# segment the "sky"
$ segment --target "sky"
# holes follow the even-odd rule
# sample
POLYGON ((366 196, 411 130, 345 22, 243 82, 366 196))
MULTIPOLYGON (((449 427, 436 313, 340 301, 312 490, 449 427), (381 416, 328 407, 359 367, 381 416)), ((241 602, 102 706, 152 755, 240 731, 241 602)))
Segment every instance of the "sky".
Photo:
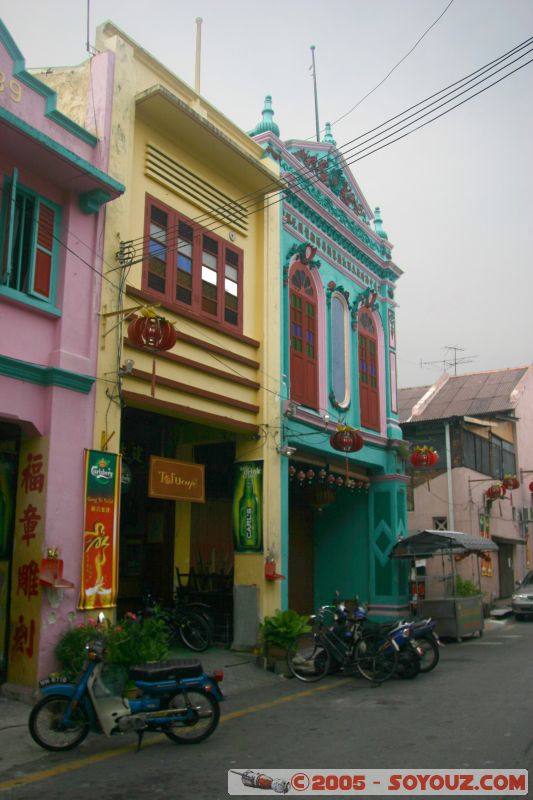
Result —
MULTIPOLYGON (((191 87, 195 79, 196 17, 202 17, 201 94, 242 129, 250 131, 261 118, 264 96, 270 93, 281 139, 307 139, 316 136, 311 48, 314 44, 320 128, 330 121, 337 148, 470 73, 533 36, 533 0, 455 0, 417 46, 370 96, 358 102, 381 82, 446 8, 450 0, 273 0, 149 0, 4 0, 1 16, 30 68, 77 65, 87 59, 88 17, 90 43, 94 44, 96 26, 109 19, 191 87)), ((379 206, 397 265, 404 271, 396 288, 399 387, 429 385, 442 374, 444 359, 457 356, 457 374, 525 365, 533 362, 533 295, 531 261, 533 249, 533 63, 477 97, 406 138, 356 162, 350 167, 371 208, 379 206)))

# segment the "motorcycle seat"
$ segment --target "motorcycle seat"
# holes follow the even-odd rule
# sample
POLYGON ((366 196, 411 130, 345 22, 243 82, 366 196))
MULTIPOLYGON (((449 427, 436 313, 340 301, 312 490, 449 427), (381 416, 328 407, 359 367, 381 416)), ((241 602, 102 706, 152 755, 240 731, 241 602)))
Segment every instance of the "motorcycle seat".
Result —
POLYGON ((129 679, 136 681, 156 682, 198 677, 203 674, 203 667, 197 659, 178 658, 158 662, 148 663, 131 667, 129 671, 129 679))

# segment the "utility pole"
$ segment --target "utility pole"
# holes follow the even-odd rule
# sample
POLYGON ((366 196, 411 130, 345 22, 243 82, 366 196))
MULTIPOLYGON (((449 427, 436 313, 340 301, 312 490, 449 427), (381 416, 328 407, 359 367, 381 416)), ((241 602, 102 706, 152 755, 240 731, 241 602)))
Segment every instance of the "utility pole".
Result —
POLYGON ((315 114, 316 134, 316 138, 317 142, 320 142, 320 136, 319 117, 318 110, 317 87, 316 79, 315 58, 315 46, 313 45, 310 47, 312 55, 312 71, 314 87, 314 94, 315 114))
POLYGON ((457 374, 457 366, 468 363, 471 363, 478 356, 474 356, 470 358, 464 357, 457 357, 458 351, 464 352, 464 348, 457 346, 450 346, 444 346, 445 354, 444 358, 434 361, 430 361, 424 362, 420 359, 420 367, 438 365, 442 364, 443 371, 445 371, 449 368, 453 368, 453 373, 455 377, 457 374))
POLYGON ((195 90, 197 94, 200 94, 200 86, 201 64, 201 26, 203 21, 201 17, 196 17, 196 43, 195 66, 195 90))

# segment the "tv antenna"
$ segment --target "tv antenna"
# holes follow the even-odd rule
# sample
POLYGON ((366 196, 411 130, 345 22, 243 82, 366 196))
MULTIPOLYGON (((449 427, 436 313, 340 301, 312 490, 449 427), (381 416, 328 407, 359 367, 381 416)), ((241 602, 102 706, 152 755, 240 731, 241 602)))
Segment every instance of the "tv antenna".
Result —
POLYGON ((424 362, 420 360, 420 367, 439 365, 442 365, 443 371, 447 371, 449 368, 453 368, 453 373, 455 377, 457 374, 457 366, 464 364, 473 362, 477 356, 470 357, 458 357, 457 352, 464 352, 464 348, 454 345, 448 345, 444 347, 445 354, 443 358, 438 360, 424 362))

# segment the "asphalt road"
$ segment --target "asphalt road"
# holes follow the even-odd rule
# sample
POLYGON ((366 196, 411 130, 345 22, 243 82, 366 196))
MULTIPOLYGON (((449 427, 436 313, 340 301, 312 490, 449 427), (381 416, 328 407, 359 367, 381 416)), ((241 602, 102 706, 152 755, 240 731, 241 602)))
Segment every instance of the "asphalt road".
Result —
MULTIPOLYGON (((177 746, 159 736, 147 736, 140 753, 135 753, 135 736, 109 740, 93 735, 79 750, 65 754, 45 754, 21 767, 0 774, 0 791, 17 800, 24 798, 127 800, 189 797, 201 800, 227 798, 227 769, 263 771, 282 768, 297 770, 332 768, 348 770, 387 768, 394 769, 527 769, 533 766, 533 622, 518 623, 512 619, 492 624, 483 637, 449 644, 441 650, 441 660, 435 671, 412 680, 395 679, 377 688, 359 678, 329 678, 317 684, 305 685, 293 680, 280 680, 237 694, 224 704, 220 726, 208 741, 194 746, 177 746)), ((250 790, 249 796, 261 796, 260 790, 250 790)))

